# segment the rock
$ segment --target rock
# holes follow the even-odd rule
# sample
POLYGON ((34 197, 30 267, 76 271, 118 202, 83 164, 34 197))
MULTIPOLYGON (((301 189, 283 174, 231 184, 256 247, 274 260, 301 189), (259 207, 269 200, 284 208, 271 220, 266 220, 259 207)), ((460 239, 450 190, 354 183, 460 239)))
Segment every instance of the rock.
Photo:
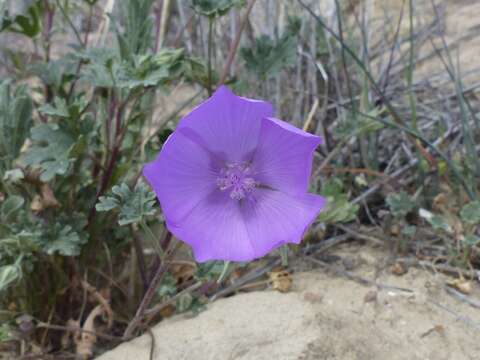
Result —
MULTIPOLYGON (((175 316, 160 323, 152 329, 155 340, 155 360, 349 360, 422 360, 426 359, 447 360, 480 359, 480 314, 478 310, 452 297, 442 289, 433 294, 430 287, 425 286, 426 282, 442 285, 449 278, 413 268, 401 278, 389 272, 387 268, 376 276, 371 276, 378 264, 385 260, 385 252, 355 245, 349 245, 335 252, 342 258, 360 253, 372 260, 353 271, 355 275, 384 285, 385 289, 363 285, 321 270, 294 274, 291 291, 284 293, 272 290, 240 294, 211 303, 206 310, 195 317, 188 315, 175 316)), ((146 334, 100 356, 97 360, 148 360, 152 342, 150 335, 146 334)), ((480 299, 480 291, 475 284, 470 295, 480 299)))
MULTIPOLYGON (((168 360, 193 359, 197 360, 208 359, 296 359, 318 335, 314 322, 315 316, 314 309, 310 306, 296 293, 284 294, 274 291, 243 294, 217 301, 207 310, 192 318, 181 316, 166 321, 153 329, 156 344, 155 359, 168 360)), ((138 360, 149 359, 151 340, 150 335, 144 335, 130 342, 121 345, 112 351, 98 358, 98 360, 138 360)))

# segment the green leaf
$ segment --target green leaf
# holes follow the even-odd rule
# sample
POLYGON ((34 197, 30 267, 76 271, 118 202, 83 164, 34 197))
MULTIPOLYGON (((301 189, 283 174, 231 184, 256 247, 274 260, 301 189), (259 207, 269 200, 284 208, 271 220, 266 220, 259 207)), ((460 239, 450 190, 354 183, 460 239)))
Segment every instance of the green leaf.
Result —
POLYGON ((334 177, 324 184, 320 193, 325 197, 327 202, 325 207, 320 214, 318 218, 318 221, 326 223, 346 223, 355 219, 359 208, 358 204, 351 204, 348 195, 344 193, 344 187, 342 181, 338 178, 334 177))
POLYGON ((293 65, 296 58, 296 37, 290 36, 285 36, 276 42, 266 35, 263 35, 256 39, 255 45, 251 48, 243 48, 240 50, 240 54, 245 62, 247 70, 248 70, 258 75, 261 79, 265 79, 276 74, 284 68, 293 65))
POLYGON ((35 38, 41 32, 42 28, 42 15, 43 11, 42 0, 38 0, 29 6, 25 14, 20 14, 12 18, 6 17, 3 18, 1 24, 0 32, 5 30, 22 34, 27 36, 31 38, 35 38))
POLYGON ((325 207, 320 214, 318 218, 318 222, 331 223, 345 223, 353 221, 356 217, 359 207, 357 204, 351 204, 348 199, 348 196, 344 194, 339 194, 336 196, 326 196, 327 203, 325 207))
POLYGON ((402 230, 402 234, 408 236, 408 237, 412 237, 416 234, 417 228, 415 225, 406 225, 402 230))
POLYGON ((30 128, 32 125, 32 114, 33 104, 31 99, 28 94, 26 86, 20 86, 14 91, 9 81, 2 81, 0 84, 0 169, 3 168, 7 169, 11 168, 13 160, 17 158, 23 145, 29 134, 30 128))
POLYGON ((210 17, 216 17, 225 15, 232 7, 237 6, 243 6, 246 2, 243 0, 192 0, 192 6, 195 11, 205 16, 210 17))
POLYGON ((361 114, 354 114, 350 112, 346 118, 346 120, 338 125, 334 130, 335 135, 340 138, 348 139, 354 136, 364 136, 369 134, 374 133, 384 128, 384 124, 371 118, 376 118, 380 116, 385 112, 385 108, 374 108, 365 115, 361 114))
POLYGON ((475 246, 479 244, 480 244, 480 237, 477 236, 473 234, 469 234, 471 235, 466 235, 464 239, 464 243, 469 246, 475 246))
POLYGON ((66 118, 69 117, 69 113, 68 108, 66 102, 63 98, 60 98, 56 97, 54 101, 54 106, 50 104, 46 104, 40 107, 38 110, 42 113, 49 116, 53 116, 66 118))
POLYGON ((99 198, 99 203, 96 204, 96 210, 100 212, 115 210, 119 211, 118 223, 122 226, 141 221, 146 216, 153 215, 156 211, 154 207, 155 203, 155 194, 143 183, 138 184, 132 192, 126 183, 123 183, 119 186, 114 186, 112 189, 112 195, 108 196, 103 196, 99 198))
POLYGON ((40 179, 45 182, 51 180, 56 175, 65 175, 69 168, 70 160, 70 151, 75 143, 72 137, 61 129, 57 124, 44 124, 36 125, 31 131, 31 136, 34 144, 28 150, 23 159, 26 165, 35 166, 40 166, 42 170, 40 179))
POLYGON ((175 278, 169 273, 168 272, 162 281, 157 291, 156 290, 157 295, 163 298, 168 297, 166 298, 173 296, 177 293, 177 282, 175 278))
POLYGON ((97 87, 115 87, 131 89, 139 87, 160 86, 168 83, 176 79, 184 73, 186 68, 184 65, 185 57, 183 49, 167 49, 165 48, 154 54, 131 55, 130 61, 122 61, 118 56, 111 52, 97 49, 91 50, 83 55, 84 60, 90 63, 84 66, 83 79, 97 87))
POLYGON ((5 290, 14 283, 19 280, 22 276, 22 272, 21 268, 18 263, 14 263, 16 264, 1 266, 0 269, 0 293, 5 290))
POLYGON ((13 334, 13 332, 11 328, 8 324, 4 323, 5 324, 0 324, 0 343, 9 341, 14 339, 13 334))
POLYGON ((473 201, 463 206, 460 212, 460 216, 463 221, 469 224, 475 225, 476 224, 480 223, 480 201, 473 201))
POLYGON ((3 179, 5 181, 9 183, 18 183, 19 181, 24 179, 24 174, 22 170, 23 169, 15 168, 17 169, 12 169, 5 172, 3 179))
POLYGON ((452 232, 452 228, 447 220, 447 219, 440 215, 434 214, 429 211, 422 208, 419 211, 419 216, 423 218, 436 230, 441 230, 450 233, 452 232))
POLYGON ((395 217, 404 217, 416 207, 416 204, 406 192, 402 191, 397 194, 391 194, 387 197, 386 201, 390 208, 390 210, 395 217))
POLYGON ((1 204, 0 211, 0 218, 2 222, 6 222, 11 221, 14 215, 21 209, 24 204, 25 200, 20 196, 15 195, 11 195, 1 204))
POLYGON ((197 271, 195 275, 196 279, 203 281, 208 281, 217 280, 222 273, 224 268, 224 261, 208 261, 206 262, 197 264, 197 271))
POLYGON ((116 85, 120 87, 125 87, 131 89, 138 87, 158 86, 176 78, 183 71, 184 49, 163 49, 154 55, 142 55, 133 57, 133 65, 124 61, 122 68, 116 76, 117 78, 116 85))
POLYGON ((85 244, 87 241, 84 237, 80 237, 77 231, 75 231, 71 225, 63 225, 59 223, 56 223, 47 230, 40 239, 39 244, 42 247, 43 251, 50 255, 57 254, 65 256, 76 256, 80 254, 81 249, 81 245, 85 244))
POLYGON ((145 54, 149 49, 152 43, 152 36, 153 22, 151 14, 153 13, 152 6, 155 0, 124 0, 119 3, 121 16, 122 28, 120 28, 114 18, 112 24, 116 33, 121 57, 122 59, 130 61, 134 55, 145 54))

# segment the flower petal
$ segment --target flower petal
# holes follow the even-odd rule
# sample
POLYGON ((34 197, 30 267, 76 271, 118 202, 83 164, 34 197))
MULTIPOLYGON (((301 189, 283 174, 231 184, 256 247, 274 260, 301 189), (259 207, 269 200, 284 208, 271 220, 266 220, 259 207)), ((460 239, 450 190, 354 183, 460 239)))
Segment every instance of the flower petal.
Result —
POLYGON ((173 224, 167 223, 168 229, 178 238, 192 246, 195 259, 199 262, 213 260, 246 261, 253 259, 255 255, 250 241, 242 214, 240 210, 240 203, 229 198, 228 194, 217 190, 213 192, 201 201, 198 204, 180 223, 173 224))
POLYGON ((151 185, 156 193, 165 216, 171 222, 177 222, 187 215, 192 209, 216 187, 216 179, 218 171, 218 167, 213 155, 203 148, 186 133, 181 130, 177 130, 168 138, 156 160, 144 166, 143 174, 151 185))
POLYGON ((178 130, 188 128, 199 143, 210 149, 212 153, 218 154, 228 161, 233 162, 245 161, 256 147, 260 131, 261 119, 273 115, 273 106, 267 102, 236 96, 227 87, 222 86, 207 100, 198 106, 190 113, 182 119, 178 126, 178 130))
POLYGON ((321 138, 301 130, 283 121, 273 118, 262 118, 260 134, 260 140, 253 157, 253 166, 255 170, 255 177, 259 182, 272 188, 293 194, 301 194, 307 191, 310 177, 314 150, 321 142, 321 138))
POLYGON ((308 227, 314 220, 326 202, 322 197, 310 194, 296 195, 290 195, 277 191, 260 189, 255 193, 254 198, 240 202, 230 199, 226 193, 215 191, 199 203, 180 223, 173 224, 167 223, 169 230, 177 237, 193 247, 195 259, 200 262, 211 260, 248 261, 262 257, 277 247, 286 243, 299 243, 308 227))
POLYGON ((320 196, 306 193, 304 194, 292 195, 279 191, 264 189, 258 189, 255 193, 255 197, 252 201, 246 202, 242 210, 249 236, 255 251, 255 257, 259 257, 286 243, 300 243, 305 232, 318 215, 321 210, 325 205, 325 199, 320 196))

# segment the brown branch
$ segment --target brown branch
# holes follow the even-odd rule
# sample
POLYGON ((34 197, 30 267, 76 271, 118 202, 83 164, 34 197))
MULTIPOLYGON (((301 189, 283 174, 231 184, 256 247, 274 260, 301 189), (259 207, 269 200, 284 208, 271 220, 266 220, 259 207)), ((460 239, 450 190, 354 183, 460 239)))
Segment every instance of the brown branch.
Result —
POLYGON ((230 47, 226 63, 221 76, 220 80, 217 85, 220 86, 224 83, 227 77, 239 46, 240 41, 242 33, 245 28, 250 14, 254 4, 256 0, 251 0, 248 5, 247 9, 240 26, 236 33, 235 38, 230 47))
POLYGON ((156 290, 158 286, 163 279, 171 263, 170 262, 171 258, 179 247, 180 246, 176 245, 166 252, 164 259, 158 267, 152 280, 140 304, 134 317, 130 322, 127 327, 123 335, 123 339, 130 339, 133 333, 140 324, 145 316, 145 312, 153 299, 156 290))

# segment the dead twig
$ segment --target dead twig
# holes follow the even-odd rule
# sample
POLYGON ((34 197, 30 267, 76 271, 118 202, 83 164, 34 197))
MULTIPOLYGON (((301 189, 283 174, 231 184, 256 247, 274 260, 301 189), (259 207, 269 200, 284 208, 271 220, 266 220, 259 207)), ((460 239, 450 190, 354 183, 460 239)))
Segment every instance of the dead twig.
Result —
POLYGON ((91 294, 104 310, 107 316, 107 327, 110 329, 113 323, 113 312, 109 303, 97 290, 86 281, 82 279, 81 284, 84 289, 91 294))
POLYGON ((133 333, 140 324, 145 316, 145 312, 150 304, 154 296, 156 290, 158 286, 166 274, 166 272, 170 265, 170 261, 172 256, 180 246, 177 244, 168 251, 167 251, 164 258, 162 262, 158 267, 141 302, 134 317, 130 322, 127 327, 123 335, 123 339, 130 339, 133 333))
POLYGON ((311 256, 307 256, 306 259, 310 261, 323 267, 327 268, 332 271, 337 275, 342 276, 354 281, 363 285, 374 286, 380 289, 399 291, 404 292, 411 293, 415 292, 413 290, 386 284, 379 283, 373 280, 366 279, 358 275, 352 273, 348 271, 340 269, 325 262, 321 260, 315 258, 311 256))
POLYGON ((480 309, 480 301, 478 300, 473 299, 470 297, 451 287, 447 286, 445 288, 446 292, 454 297, 455 297, 461 301, 466 303, 471 306, 475 308, 480 309))
POLYGON ((218 86, 221 86, 226 80, 237 51, 240 42, 241 36, 244 30, 248 20, 251 11, 256 1, 257 0, 250 0, 244 16, 240 26, 236 34, 234 41, 232 42, 222 74, 218 83, 218 86))

